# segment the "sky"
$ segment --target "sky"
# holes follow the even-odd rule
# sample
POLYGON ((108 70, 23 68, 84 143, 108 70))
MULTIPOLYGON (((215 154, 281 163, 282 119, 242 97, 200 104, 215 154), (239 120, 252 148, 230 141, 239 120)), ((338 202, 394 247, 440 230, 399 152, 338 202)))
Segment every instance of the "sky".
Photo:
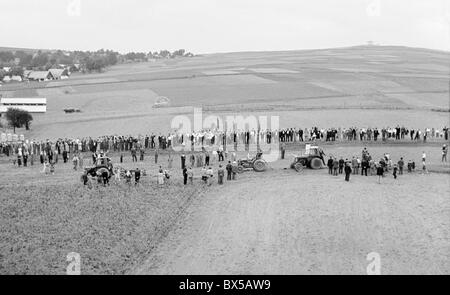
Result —
POLYGON ((122 53, 155 51, 163 49, 174 50, 182 48, 197 54, 223 52, 292 50, 342 47, 366 44, 369 40, 381 45, 396 45, 427 48, 450 51, 450 0, 246 0, 0 0, 0 47, 78 50, 112 49, 122 53))

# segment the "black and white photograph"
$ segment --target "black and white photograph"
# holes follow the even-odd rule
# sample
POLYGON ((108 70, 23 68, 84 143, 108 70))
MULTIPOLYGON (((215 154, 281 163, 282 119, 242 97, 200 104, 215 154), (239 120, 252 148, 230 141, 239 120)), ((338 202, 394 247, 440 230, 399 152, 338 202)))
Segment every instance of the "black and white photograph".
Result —
POLYGON ((275 285, 270 276, 338 276, 450 275, 450 0, 146 0, 0 0, 0 275, 86 276, 91 275, 146 276, 222 276, 220 281, 180 279, 172 287, 178 294, 261 291, 268 295, 275 285), (259 275, 261 279, 235 279, 259 275))

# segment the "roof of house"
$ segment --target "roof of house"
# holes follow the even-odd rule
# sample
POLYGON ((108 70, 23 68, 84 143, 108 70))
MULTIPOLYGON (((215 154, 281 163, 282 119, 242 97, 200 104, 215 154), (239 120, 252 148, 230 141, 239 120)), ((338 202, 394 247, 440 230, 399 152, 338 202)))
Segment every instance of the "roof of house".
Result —
POLYGON ((0 100, 0 104, 45 104, 47 103, 47 99, 45 98, 1 98, 0 100))
POLYGON ((66 73, 66 70, 64 69, 50 69, 49 72, 54 76, 52 77, 58 78, 62 76, 65 71, 66 73))
POLYGON ((52 73, 48 71, 33 71, 29 74, 28 78, 33 79, 47 79, 49 74, 52 75, 52 73))

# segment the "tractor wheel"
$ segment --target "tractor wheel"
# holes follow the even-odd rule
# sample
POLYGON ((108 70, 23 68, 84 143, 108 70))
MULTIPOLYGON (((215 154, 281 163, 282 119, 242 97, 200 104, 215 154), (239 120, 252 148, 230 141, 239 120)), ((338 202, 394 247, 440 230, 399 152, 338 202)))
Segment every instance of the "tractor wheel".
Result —
POLYGON ((303 164, 301 163, 298 163, 294 164, 294 169, 298 172, 302 172, 304 168, 303 164))
POLYGON ((317 170, 322 168, 323 164, 322 160, 318 158, 314 158, 313 160, 312 158, 310 165, 312 169, 317 170))
POLYGON ((262 160, 256 160, 253 165, 254 170, 257 172, 262 172, 266 171, 267 167, 266 162, 262 160))
POLYGON ((240 165, 240 166, 237 167, 237 173, 241 174, 244 173, 244 167, 240 165))

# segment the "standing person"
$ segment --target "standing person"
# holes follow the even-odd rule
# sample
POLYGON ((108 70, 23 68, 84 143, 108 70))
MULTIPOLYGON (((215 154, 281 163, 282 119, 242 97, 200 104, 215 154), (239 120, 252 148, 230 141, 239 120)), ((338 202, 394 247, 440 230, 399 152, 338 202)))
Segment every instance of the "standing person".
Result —
POLYGON ((142 147, 140 150, 140 161, 144 161, 145 151, 142 147))
POLYGON ((329 169, 328 173, 331 175, 333 174, 333 162, 334 162, 332 157, 330 155, 329 161, 328 159, 327 165, 329 169))
POLYGON ((120 153, 120 163, 123 163, 123 153, 120 153))
POLYGON ((403 158, 403 157, 398 161, 397 166, 398 164, 399 174, 399 175, 403 175, 404 166, 405 164, 403 158))
POLYGON ((103 186, 106 187, 107 184, 109 187, 109 180, 108 173, 107 171, 103 171, 101 175, 101 177, 103 182, 103 186))
POLYGON ((353 174, 357 174, 357 169, 358 163, 356 157, 353 157, 351 162, 353 174))
POLYGON ((135 171, 134 175, 135 177, 135 186, 137 186, 139 184, 141 176, 141 172, 139 168, 138 167, 135 171))
POLYGON ((154 161, 155 159, 155 164, 158 164, 159 151, 158 147, 156 150, 155 148, 154 161))
POLYGON ((186 155, 183 153, 181 156, 181 168, 184 169, 186 168, 186 155))
POLYGON ((339 161, 339 174, 343 174, 344 172, 344 167, 346 163, 345 162, 343 158, 341 157, 339 161))
POLYGON ((284 142, 281 144, 281 159, 283 160, 285 159, 286 145, 284 142))
POLYGON ((186 167, 184 167, 183 170, 183 175, 184 185, 187 185, 188 175, 188 171, 186 167))
POLYGON ((382 165, 380 164, 378 164, 377 167, 377 173, 378 179, 378 183, 381 183, 381 180, 384 175, 384 169, 382 165))
POLYGON ((394 179, 397 179, 397 176, 398 166, 399 165, 395 164, 393 169, 393 173, 394 179))
POLYGON ((192 167, 190 167, 187 173, 188 175, 188 177, 190 185, 194 185, 193 184, 194 173, 192 167))
POLYGON ((218 174, 218 183, 219 185, 223 185, 223 180, 225 172, 222 166, 223 165, 219 165, 218 174))
POLYGON ((446 144, 444 144, 442 150, 442 162, 447 162, 447 157, 448 149, 446 144))
POLYGON ((210 165, 210 156, 209 152, 205 151, 205 165, 208 166, 210 165))
POLYGON ((232 161, 229 161, 226 167, 227 173, 227 180, 230 181, 232 180, 232 172, 233 168, 231 162, 232 161))
POLYGON ((238 171, 238 165, 236 161, 234 161, 232 165, 232 179, 233 181, 236 180, 236 175, 238 171))
POLYGON ((365 157, 362 161, 361 168, 362 166, 361 172, 361 176, 368 176, 369 162, 369 160, 365 157))
POLYGON ((412 164, 411 160, 409 160, 407 165, 408 173, 412 173, 412 164))
POLYGON ((157 181, 158 185, 164 185, 164 177, 165 177, 162 168, 161 170, 161 166, 160 169, 157 175, 157 181))
POLYGON ((190 156, 190 164, 191 168, 195 166, 195 156, 196 155, 192 154, 190 156))
POLYGON ((131 150, 132 162, 137 162, 137 154, 136 149, 134 146, 131 150))
POLYGON ((359 174, 359 170, 361 166, 361 161, 358 156, 356 160, 357 161, 356 172, 355 174, 357 175, 359 174))
POLYGON ((426 165, 426 161, 424 157, 422 160, 422 173, 424 174, 428 174, 428 171, 426 165))
POLYGON ((339 160, 338 162, 337 158, 334 158, 333 164, 333 168, 334 172, 333 174, 334 176, 338 176, 339 160))
POLYGON ((422 154, 422 162, 426 162, 426 154, 424 151, 422 154))
POLYGON ((349 182, 350 180, 350 176, 352 172, 352 168, 351 168, 349 163, 347 161, 345 164, 345 169, 344 167, 345 173, 345 181, 349 182))
POLYGON ((72 161, 73 165, 73 168, 76 172, 77 169, 79 160, 77 154, 74 154, 72 161))

